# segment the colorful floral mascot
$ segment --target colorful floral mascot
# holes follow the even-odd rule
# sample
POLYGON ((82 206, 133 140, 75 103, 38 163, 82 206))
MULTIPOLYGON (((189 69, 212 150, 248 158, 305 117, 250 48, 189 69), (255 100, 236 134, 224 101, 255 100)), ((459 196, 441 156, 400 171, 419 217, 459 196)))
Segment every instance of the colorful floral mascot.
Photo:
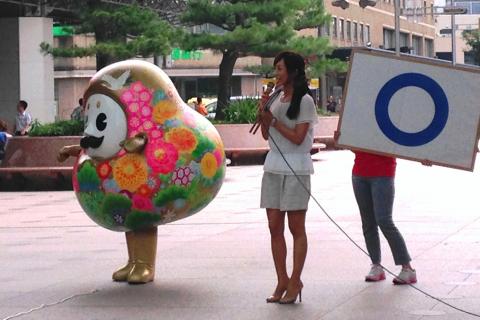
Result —
POLYGON ((113 64, 101 70, 92 78, 84 96, 86 107, 86 130, 79 146, 66 146, 61 149, 58 156, 60 162, 71 156, 78 156, 73 174, 73 186, 80 204, 90 218, 100 225, 111 230, 125 232, 129 259, 126 265, 113 273, 113 280, 134 283, 146 283, 154 280, 157 236, 157 226, 190 216, 205 207, 217 194, 222 184, 225 172, 225 156, 222 141, 217 131, 209 121, 189 107, 182 101, 168 76, 156 66, 148 62, 130 60, 113 64))

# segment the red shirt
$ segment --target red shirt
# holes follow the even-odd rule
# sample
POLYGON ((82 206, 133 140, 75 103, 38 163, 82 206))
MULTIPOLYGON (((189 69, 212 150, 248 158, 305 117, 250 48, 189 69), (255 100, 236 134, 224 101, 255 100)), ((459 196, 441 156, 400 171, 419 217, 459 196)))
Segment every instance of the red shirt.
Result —
POLYGON ((353 175, 364 177, 395 177, 396 162, 396 158, 384 156, 377 155, 365 152, 355 151, 355 160, 352 172, 353 175))

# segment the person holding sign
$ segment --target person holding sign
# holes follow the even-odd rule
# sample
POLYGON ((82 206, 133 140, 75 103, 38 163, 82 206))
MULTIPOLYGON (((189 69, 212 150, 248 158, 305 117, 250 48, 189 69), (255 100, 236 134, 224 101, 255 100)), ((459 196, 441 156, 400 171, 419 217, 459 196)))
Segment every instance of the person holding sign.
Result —
POLYGON ((275 289, 272 295, 266 299, 267 303, 276 303, 287 304, 294 303, 299 296, 301 302, 301 291, 303 287, 301 275, 307 252, 307 237, 305 229, 305 218, 309 200, 310 176, 313 172, 313 165, 310 154, 313 142, 313 126, 318 121, 314 102, 307 83, 304 60, 300 55, 290 52, 281 52, 274 60, 277 81, 276 88, 283 87, 269 97, 265 93, 261 100, 259 116, 263 138, 269 141, 270 150, 265 161, 261 192, 261 207, 266 209, 271 237, 271 248, 278 281, 275 289), (286 265, 287 250, 284 234, 286 212, 288 216, 288 224, 294 240, 293 265, 292 275, 288 275, 286 265), (291 167, 287 165, 286 160, 291 167))
MULTIPOLYGON (((352 183, 355 196, 360 212, 362 223, 362 227, 366 245, 372 263, 370 271, 365 277, 365 281, 370 282, 385 280, 385 273, 381 265, 381 255, 380 242, 378 230, 379 227, 388 242, 396 265, 402 265, 401 272, 393 279, 393 283, 398 285, 405 284, 412 284, 417 282, 416 272, 410 264, 411 258, 409 254, 403 237, 394 223, 392 216, 395 189, 394 182, 396 167, 396 158, 384 156, 354 150, 355 158, 352 174, 352 183)), ((340 132, 335 132, 334 137, 337 142, 340 132)))

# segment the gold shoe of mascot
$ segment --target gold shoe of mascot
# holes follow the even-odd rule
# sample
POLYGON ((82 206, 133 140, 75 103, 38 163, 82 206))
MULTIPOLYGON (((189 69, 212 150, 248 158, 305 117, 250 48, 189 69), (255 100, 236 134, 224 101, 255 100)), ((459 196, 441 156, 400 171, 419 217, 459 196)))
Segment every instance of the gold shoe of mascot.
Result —
POLYGON ((153 281, 155 273, 157 226, 190 216, 208 205, 220 189, 225 175, 225 155, 222 141, 214 126, 206 119, 183 102, 167 75, 155 65, 147 62, 130 60, 113 64, 99 71, 92 79, 84 95, 86 127, 80 146, 66 146, 59 151, 58 158, 62 162, 70 156, 77 156, 73 174, 73 187, 80 204, 89 217, 101 226, 111 230, 125 232, 128 251, 128 263, 112 274, 114 281, 127 281, 134 284, 153 281))

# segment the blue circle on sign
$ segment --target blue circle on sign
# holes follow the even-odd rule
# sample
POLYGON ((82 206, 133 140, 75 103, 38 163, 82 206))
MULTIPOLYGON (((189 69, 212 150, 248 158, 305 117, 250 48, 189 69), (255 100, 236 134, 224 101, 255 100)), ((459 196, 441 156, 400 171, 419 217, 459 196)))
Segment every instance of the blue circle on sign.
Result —
POLYGON ((441 132, 444 128, 447 122, 449 109, 448 100, 445 93, 439 84, 431 78, 419 73, 404 73, 393 78, 386 83, 380 90, 375 103, 375 114, 376 120, 381 130, 389 139, 398 144, 406 146, 421 146, 435 139, 441 132), (429 125, 424 129, 418 132, 412 133, 406 132, 399 129, 394 125, 390 118, 388 111, 390 100, 397 91, 410 86, 417 87, 426 91, 431 97, 434 103, 435 109, 434 117, 429 125))

